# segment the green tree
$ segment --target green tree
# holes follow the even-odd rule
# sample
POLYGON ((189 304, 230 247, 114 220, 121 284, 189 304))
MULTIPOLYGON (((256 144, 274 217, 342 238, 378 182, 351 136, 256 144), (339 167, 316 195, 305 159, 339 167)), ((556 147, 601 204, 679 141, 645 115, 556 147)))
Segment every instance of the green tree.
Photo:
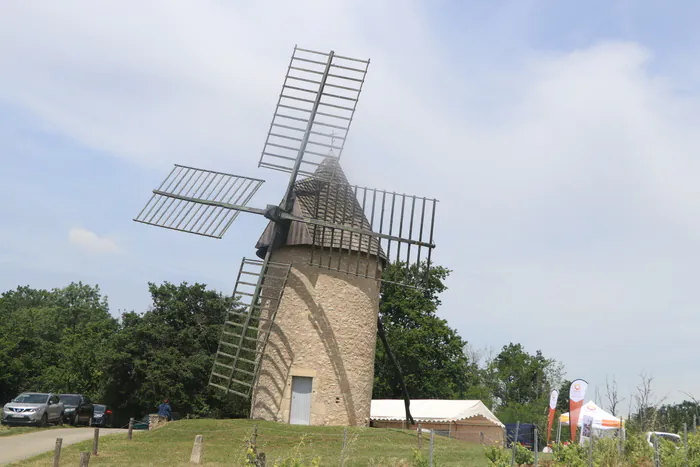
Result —
POLYGON ((227 310, 237 303, 231 298, 206 288, 203 284, 189 285, 185 283, 174 285, 167 282, 161 285, 148 284, 153 302, 152 308, 142 315, 131 312, 122 315, 120 331, 114 336, 109 367, 110 381, 106 389, 106 398, 122 411, 131 415, 138 415, 154 410, 163 398, 169 398, 175 411, 202 416, 247 416, 248 404, 240 399, 229 397, 211 389, 208 383, 221 330, 227 310))
MULTIPOLYGON (((417 266, 410 270, 410 284, 421 285, 422 289, 406 287, 389 281, 401 282, 405 270, 401 264, 391 264, 385 272, 381 293, 379 311, 389 345, 402 371, 410 398, 470 398, 479 393, 477 364, 470 362, 464 352, 466 342, 442 319, 435 315, 440 303, 439 294, 446 290, 444 281, 451 271, 439 266, 431 268, 429 276, 425 274, 425 265, 417 266)), ((378 338, 376 350, 373 398, 402 398, 402 393, 396 372, 388 357, 382 344, 378 338)))
POLYGON ((549 397, 551 389, 560 387, 562 368, 561 364, 552 359, 545 358, 540 350, 532 354, 526 352, 522 345, 510 343, 502 348, 501 352, 491 361, 486 370, 495 397, 498 403, 496 414, 503 423, 513 423, 517 421, 536 424, 542 437, 545 438, 549 397))
POLYGON ((102 394, 105 359, 108 353, 108 341, 117 329, 117 321, 110 315, 106 297, 102 296, 98 287, 77 283, 73 283, 66 287, 50 291, 19 287, 15 290, 4 293, 0 298, 0 315, 3 325, 0 329, 0 400, 7 400, 24 390, 32 390, 60 392, 81 392, 97 398, 102 394))

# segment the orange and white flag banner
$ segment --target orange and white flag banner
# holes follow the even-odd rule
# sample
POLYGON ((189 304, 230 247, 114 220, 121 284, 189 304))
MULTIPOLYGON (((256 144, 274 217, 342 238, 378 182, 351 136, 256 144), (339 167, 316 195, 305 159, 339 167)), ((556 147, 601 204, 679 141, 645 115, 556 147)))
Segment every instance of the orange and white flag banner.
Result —
POLYGON ((551 437, 551 431, 558 399, 559 394, 558 390, 554 389, 550 394, 549 409, 548 419, 547 438, 547 444, 549 444, 551 437))
POLYGON ((575 442, 578 423, 581 408, 583 404, 588 384, 585 380, 577 379, 571 383, 569 394, 569 423, 571 434, 571 441, 575 442))

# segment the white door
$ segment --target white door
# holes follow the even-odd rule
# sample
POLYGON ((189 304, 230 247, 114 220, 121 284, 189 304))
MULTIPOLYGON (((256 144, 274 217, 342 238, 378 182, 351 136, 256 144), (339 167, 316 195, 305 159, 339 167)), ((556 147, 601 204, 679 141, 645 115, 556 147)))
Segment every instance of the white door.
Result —
POLYGON ((290 424, 310 425, 311 404, 312 382, 312 378, 308 377, 292 376, 292 392, 290 418, 290 424))

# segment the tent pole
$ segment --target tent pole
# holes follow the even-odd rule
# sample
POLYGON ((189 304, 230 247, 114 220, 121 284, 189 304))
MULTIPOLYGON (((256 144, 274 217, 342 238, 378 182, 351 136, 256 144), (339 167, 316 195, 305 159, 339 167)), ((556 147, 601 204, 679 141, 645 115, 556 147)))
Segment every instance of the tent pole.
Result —
POLYGON ((557 434, 557 443, 560 443, 561 435, 562 423, 560 418, 559 420, 557 434))

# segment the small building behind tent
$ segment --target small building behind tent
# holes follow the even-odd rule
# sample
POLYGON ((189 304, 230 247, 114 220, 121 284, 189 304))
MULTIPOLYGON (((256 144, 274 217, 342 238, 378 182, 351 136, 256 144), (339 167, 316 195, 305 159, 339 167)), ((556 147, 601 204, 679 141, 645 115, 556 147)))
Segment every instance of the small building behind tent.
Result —
POLYGON ((411 426, 406 419, 404 400, 380 399, 371 401, 370 426, 378 428, 417 429, 419 424, 423 430, 434 430, 435 434, 473 443, 479 443, 487 445, 503 445, 505 425, 479 400, 448 400, 424 399, 410 400, 410 411, 415 423, 411 426))

